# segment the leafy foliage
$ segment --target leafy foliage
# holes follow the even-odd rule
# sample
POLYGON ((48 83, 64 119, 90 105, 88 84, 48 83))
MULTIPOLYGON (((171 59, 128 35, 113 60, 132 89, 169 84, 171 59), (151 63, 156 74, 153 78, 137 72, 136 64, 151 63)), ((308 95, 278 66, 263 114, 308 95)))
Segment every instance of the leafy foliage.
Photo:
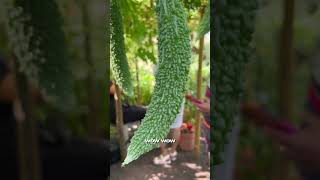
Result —
MULTIPOLYGON (((246 79, 246 92, 247 96, 245 101, 256 101, 264 106, 267 110, 276 114, 279 113, 278 105, 279 101, 278 89, 279 85, 278 81, 279 77, 277 68, 279 57, 279 33, 283 19, 281 18, 283 14, 282 1, 273 0, 269 0, 265 2, 260 1, 259 8, 257 12, 253 42, 255 48, 253 60, 248 65, 246 79)), ((310 61, 318 56, 319 48, 316 43, 320 41, 319 26, 320 9, 311 14, 309 12, 309 6, 314 7, 313 0, 310 1, 296 1, 294 24, 294 45, 296 58, 295 59, 296 66, 293 77, 295 82, 300 82, 293 84, 294 100, 294 116, 292 120, 296 123, 300 122, 300 113, 305 107, 307 88, 310 81, 310 61)), ((242 125, 240 137, 240 145, 238 146, 239 160, 237 167, 241 173, 238 178, 247 180, 252 179, 257 179, 266 180, 270 179, 270 171, 274 170, 274 164, 276 160, 274 147, 268 138, 258 129, 250 123, 245 123, 242 121, 242 125), (245 151, 248 147, 253 148, 254 156, 253 164, 248 162, 250 160, 242 158, 240 154, 245 151), (256 167, 253 169, 248 167, 256 167), (245 161, 245 166, 242 165, 245 161)), ((292 180, 297 172, 293 169, 292 180)), ((317 1, 318 7, 320 2, 317 1)))
POLYGON ((202 4, 202 0, 183 0, 184 4, 187 9, 195 9, 199 8, 202 4))

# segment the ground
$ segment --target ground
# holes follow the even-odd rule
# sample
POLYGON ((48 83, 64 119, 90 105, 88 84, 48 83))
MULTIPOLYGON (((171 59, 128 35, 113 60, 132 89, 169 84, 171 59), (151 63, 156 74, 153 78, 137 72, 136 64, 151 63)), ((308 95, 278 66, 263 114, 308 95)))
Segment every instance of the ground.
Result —
POLYGON ((200 160, 197 160, 196 156, 194 151, 190 152, 184 152, 178 150, 178 155, 177 160, 172 163, 171 166, 166 167, 154 165, 152 161, 155 156, 159 155, 159 149, 154 150, 142 156, 142 157, 123 168, 121 168, 121 164, 120 162, 111 166, 110 170, 111 174, 110 180, 208 180, 211 178, 207 177, 202 178, 200 177, 196 177, 196 173, 202 172, 209 173, 209 162, 207 152, 206 154, 204 146, 201 153, 200 160))

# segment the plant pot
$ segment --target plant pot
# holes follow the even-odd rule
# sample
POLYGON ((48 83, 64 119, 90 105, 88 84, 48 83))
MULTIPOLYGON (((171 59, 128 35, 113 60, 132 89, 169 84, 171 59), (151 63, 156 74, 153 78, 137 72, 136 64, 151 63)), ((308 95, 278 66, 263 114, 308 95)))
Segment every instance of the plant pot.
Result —
POLYGON ((187 132, 182 132, 181 134, 179 146, 181 150, 186 151, 193 151, 195 147, 195 134, 194 132, 190 132, 186 133, 187 132))

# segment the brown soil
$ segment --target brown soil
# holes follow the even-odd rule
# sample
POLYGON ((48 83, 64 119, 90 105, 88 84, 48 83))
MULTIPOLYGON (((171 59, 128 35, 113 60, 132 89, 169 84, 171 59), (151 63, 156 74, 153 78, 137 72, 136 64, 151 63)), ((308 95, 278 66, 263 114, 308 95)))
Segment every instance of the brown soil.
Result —
POLYGON ((201 153, 200 160, 197 160, 196 156, 194 152, 188 152, 178 151, 178 155, 177 160, 171 163, 171 166, 167 167, 156 165, 153 164, 153 158, 159 154, 159 150, 154 150, 144 155, 140 158, 125 167, 121 168, 120 162, 110 167, 110 171, 111 175, 109 180, 208 180, 211 178, 202 178, 196 177, 196 173, 203 172, 209 172, 209 162, 207 154, 204 150, 206 148, 202 148, 203 152, 201 153))

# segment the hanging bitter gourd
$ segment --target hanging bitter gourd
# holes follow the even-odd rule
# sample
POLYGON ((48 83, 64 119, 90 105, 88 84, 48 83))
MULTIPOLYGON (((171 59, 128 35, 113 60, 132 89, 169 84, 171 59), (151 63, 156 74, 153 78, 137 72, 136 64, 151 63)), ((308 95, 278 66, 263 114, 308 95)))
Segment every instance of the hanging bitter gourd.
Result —
MULTIPOLYGON (((252 49, 250 45, 254 28, 255 11, 257 7, 257 0, 248 0, 244 1, 240 0, 213 0, 213 38, 214 38, 211 75, 213 99, 211 111, 213 119, 212 120, 213 129, 211 132, 212 152, 212 166, 219 164, 223 162, 223 153, 225 144, 228 142, 227 135, 233 126, 234 120, 238 114, 239 106, 239 102, 242 95, 244 79, 244 74, 245 66, 249 58, 252 49)), ((214 166, 212 169, 212 174, 214 177, 214 166)))
POLYGON ((209 1, 209 2, 206 7, 205 10, 204 14, 200 22, 198 30, 198 38, 202 37, 203 36, 210 31, 210 8, 211 10, 210 5, 210 0, 209 1))
POLYGON ((133 88, 129 66, 127 59, 125 47, 124 30, 123 31, 122 17, 119 4, 119 0, 111 0, 111 55, 112 53, 111 60, 111 68, 113 76, 118 86, 123 90, 126 95, 132 96, 133 94, 133 88))
POLYGON ((72 76, 70 58, 68 55, 64 33, 62 29, 63 24, 62 21, 58 6, 54 0, 21 0, 9 1, 6 2, 6 11, 8 15, 7 23, 8 37, 13 52, 17 59, 19 70, 25 74, 28 78, 31 81, 41 89, 51 103, 62 110, 72 107, 74 102, 72 76))
POLYGON ((174 122, 178 114, 184 99, 186 91, 186 85, 188 80, 191 61, 190 31, 187 24, 187 14, 180 0, 157 0, 156 5, 156 10, 158 19, 159 37, 158 47, 159 53, 158 69, 155 76, 156 82, 150 105, 149 106, 145 117, 142 121, 141 125, 131 140, 126 158, 122 165, 125 165, 138 158, 143 154, 159 146, 158 141, 166 137, 170 129, 170 125, 174 122), (157 143, 148 143, 148 141, 152 141, 157 143))

